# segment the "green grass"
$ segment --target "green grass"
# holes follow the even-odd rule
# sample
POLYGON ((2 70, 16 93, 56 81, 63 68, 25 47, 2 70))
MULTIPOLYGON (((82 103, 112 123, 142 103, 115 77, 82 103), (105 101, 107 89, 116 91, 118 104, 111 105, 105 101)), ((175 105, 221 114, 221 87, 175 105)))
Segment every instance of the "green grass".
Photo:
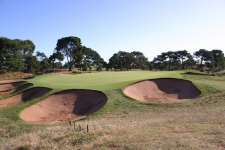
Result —
MULTIPOLYGON (((221 109, 224 109, 223 104, 224 95, 219 94, 225 90, 225 76, 215 76, 201 75, 185 74, 185 71, 138 71, 129 71, 127 72, 96 72, 92 73, 72 74, 52 74, 36 76, 35 78, 27 80, 35 86, 40 86, 52 88, 54 90, 50 93, 65 89, 93 89, 102 91, 106 94, 108 98, 108 102, 101 110, 94 114, 89 117, 90 118, 98 121, 101 117, 102 118, 110 116, 125 118, 131 114, 129 113, 138 113, 142 112, 148 115, 148 112, 154 113, 168 110, 170 112, 176 117, 176 113, 175 112, 179 109, 189 109, 191 110, 196 107, 201 107, 209 109, 215 111, 221 111, 221 109), (143 104, 131 99, 126 97, 122 93, 120 89, 130 84, 139 80, 149 79, 156 78, 164 77, 181 78, 193 81, 196 85, 202 92, 201 98, 197 101, 191 101, 186 103, 178 104, 143 104)), ((41 100, 49 95, 45 95, 45 96, 38 99, 34 100, 15 106, 4 108, 0 108, 0 145, 3 144, 6 139, 11 139, 15 137, 29 133, 41 129, 42 130, 46 130, 46 126, 29 125, 20 120, 19 113, 25 108, 41 100)), ((110 142, 102 145, 116 144, 110 142)), ((194 113, 198 109, 195 109, 192 116, 194 113)), ((83 135, 80 137, 85 138, 83 135)), ((79 141, 79 138, 75 140, 79 141)))
POLYGON ((182 77, 181 73, 183 72, 181 71, 176 71, 172 72, 166 71, 162 72, 140 71, 130 71, 126 72, 104 72, 86 73, 74 75, 66 74, 56 74, 58 75, 53 74, 38 76, 35 78, 28 81, 31 82, 36 86, 46 86, 57 90, 75 88, 89 89, 93 89, 105 91, 110 90, 122 88, 130 83, 140 80, 153 78, 164 77, 175 77, 180 78, 182 77))

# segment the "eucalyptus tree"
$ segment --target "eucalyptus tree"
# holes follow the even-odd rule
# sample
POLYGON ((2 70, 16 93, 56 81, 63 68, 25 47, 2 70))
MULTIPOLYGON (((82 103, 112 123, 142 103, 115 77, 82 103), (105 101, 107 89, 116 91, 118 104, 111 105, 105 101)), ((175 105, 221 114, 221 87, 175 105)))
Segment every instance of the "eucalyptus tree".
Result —
POLYGON ((70 36, 68 37, 64 37, 58 40, 57 43, 56 50, 57 52, 62 54, 66 57, 68 65, 69 65, 69 70, 71 71, 74 65, 76 57, 78 59, 79 56, 81 52, 81 39, 78 37, 70 36))

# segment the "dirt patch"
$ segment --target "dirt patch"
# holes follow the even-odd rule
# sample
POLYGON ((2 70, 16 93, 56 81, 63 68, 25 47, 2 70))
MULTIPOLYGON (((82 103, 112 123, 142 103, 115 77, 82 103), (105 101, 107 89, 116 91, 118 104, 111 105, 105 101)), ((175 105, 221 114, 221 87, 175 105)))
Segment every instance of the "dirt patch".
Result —
POLYGON ((18 104, 22 102, 26 102, 26 101, 34 99, 42 96, 49 92, 51 90, 50 88, 42 87, 35 87, 31 88, 15 96, 13 96, 3 100, 0 100, 0 107, 5 107, 10 105, 14 105, 18 104))
POLYGON ((154 79, 141 81, 133 84, 123 89, 123 93, 130 98, 138 100, 142 102, 159 102, 166 103, 181 102, 181 100, 188 99, 193 99, 198 97, 201 93, 201 91, 190 81, 181 79, 169 78, 160 78, 158 79, 154 79))
POLYGON ((97 111, 98 110, 102 107, 103 107, 107 100, 107 98, 105 94, 101 92, 92 90, 78 90, 73 89, 75 90, 67 90, 56 93, 50 96, 46 99, 30 107, 25 109, 20 115, 20 116, 24 121, 32 123, 48 123, 60 121, 72 120, 76 120, 82 118, 86 115, 90 114, 97 111))

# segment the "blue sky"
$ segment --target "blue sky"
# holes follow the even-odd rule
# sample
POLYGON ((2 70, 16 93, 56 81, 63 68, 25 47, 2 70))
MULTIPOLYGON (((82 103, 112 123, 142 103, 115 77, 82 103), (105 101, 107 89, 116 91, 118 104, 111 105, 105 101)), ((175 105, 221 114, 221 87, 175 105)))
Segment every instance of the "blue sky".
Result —
POLYGON ((209 50, 214 49, 222 49, 225 53, 225 0, 35 0, 0 0, 0 35, 11 38, 30 39, 36 44, 36 50, 44 52, 48 55, 54 50, 57 40, 62 37, 71 35, 80 37, 83 44, 96 50, 107 60, 114 53, 120 50, 129 51, 137 50, 143 52, 150 59, 164 51, 175 50, 181 50, 185 49, 191 52, 204 48, 209 50))

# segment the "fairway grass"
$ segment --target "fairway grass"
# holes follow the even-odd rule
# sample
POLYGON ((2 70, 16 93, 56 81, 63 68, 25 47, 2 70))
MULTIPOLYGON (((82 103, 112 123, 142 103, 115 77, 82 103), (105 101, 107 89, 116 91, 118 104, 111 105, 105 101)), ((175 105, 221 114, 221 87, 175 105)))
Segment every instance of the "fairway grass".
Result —
POLYGON ((76 122, 67 122, 50 125, 30 125, 22 122, 18 115, 23 109, 47 97, 48 95, 29 102, 6 108, 0 108, 0 149, 94 149, 188 149, 221 149, 225 148, 225 76, 189 75, 182 71, 162 71, 158 72, 148 71, 129 71, 125 72, 101 72, 78 74, 53 74, 41 75, 27 81, 37 86, 42 86, 54 89, 50 94, 65 89, 93 89, 102 91, 108 96, 108 102, 101 110, 84 120, 76 122), (143 104, 126 97, 122 94, 121 89, 132 83, 140 80, 156 78, 160 78, 165 77, 180 78, 190 80, 202 91, 201 97, 195 100, 178 104, 143 104), (87 125, 89 126, 89 132, 86 131, 87 125))

